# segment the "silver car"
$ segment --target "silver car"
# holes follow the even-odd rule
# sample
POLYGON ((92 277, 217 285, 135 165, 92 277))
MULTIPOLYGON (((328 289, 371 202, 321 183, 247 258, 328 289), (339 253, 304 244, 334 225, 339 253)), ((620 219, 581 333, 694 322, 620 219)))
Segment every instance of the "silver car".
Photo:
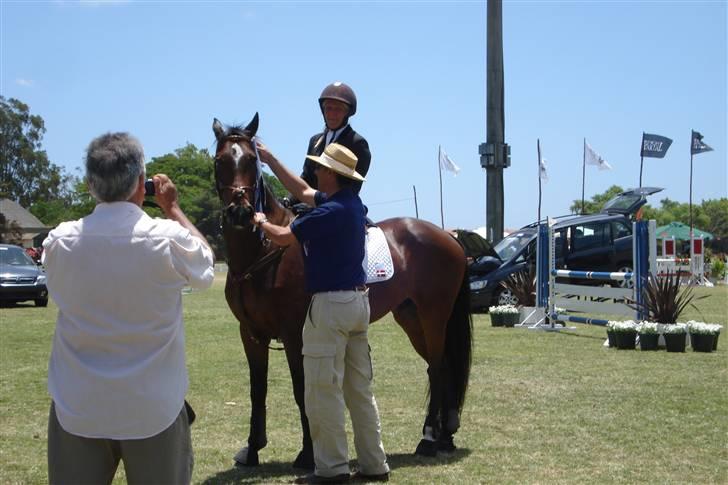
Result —
POLYGON ((0 304, 9 304, 32 300, 36 306, 45 307, 48 303, 48 293, 46 285, 46 274, 21 247, 7 244, 0 244, 0 304))

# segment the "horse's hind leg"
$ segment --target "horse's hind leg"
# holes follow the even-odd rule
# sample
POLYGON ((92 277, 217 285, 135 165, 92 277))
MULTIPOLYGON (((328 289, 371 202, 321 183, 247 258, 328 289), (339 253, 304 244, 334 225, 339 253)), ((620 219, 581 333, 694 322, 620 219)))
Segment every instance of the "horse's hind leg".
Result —
POLYGON ((429 396, 426 416, 422 431, 423 437, 415 450, 415 454, 425 456, 435 456, 438 450, 438 438, 440 434, 440 422, 439 418, 442 401, 443 377, 441 364, 442 358, 442 345, 429 345, 424 330, 424 323, 431 320, 423 320, 420 316, 417 307, 412 300, 407 300, 392 312, 394 317, 407 334, 413 346, 420 356, 428 362, 429 396))
MULTIPOLYGON (((446 379, 442 389, 441 400, 442 398, 439 428, 440 432, 437 442, 438 451, 453 452, 456 448, 453 437, 459 428, 460 424, 460 419, 455 392, 449 380, 446 379)), ((450 375, 447 362, 444 364, 443 375, 450 375)))
POLYGON ((258 451, 267 445, 266 426, 266 408, 268 361, 269 355, 268 342, 259 342, 253 340, 241 324, 240 332, 249 367, 251 408, 250 427, 248 445, 239 450, 235 457, 236 465, 247 466, 255 466, 259 465, 258 451))

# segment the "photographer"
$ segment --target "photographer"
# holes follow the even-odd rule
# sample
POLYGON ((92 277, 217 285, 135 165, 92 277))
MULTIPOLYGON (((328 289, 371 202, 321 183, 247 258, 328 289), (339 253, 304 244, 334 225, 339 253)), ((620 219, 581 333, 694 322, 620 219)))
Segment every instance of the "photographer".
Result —
POLYGON ((210 287, 214 277, 214 257, 206 241, 178 206, 176 187, 168 177, 160 174, 153 177, 156 201, 168 219, 151 218, 140 209, 145 196, 145 173, 143 149, 138 141, 127 133, 108 133, 91 141, 85 161, 88 190, 98 201, 93 213, 79 220, 62 223, 44 240, 43 262, 47 271, 49 292, 59 308, 48 374, 48 388, 52 398, 48 428, 48 471, 50 483, 111 483, 120 460, 124 463, 128 483, 190 483, 193 461, 189 424, 194 415, 183 400, 188 387, 181 291, 186 284, 199 289, 210 287))

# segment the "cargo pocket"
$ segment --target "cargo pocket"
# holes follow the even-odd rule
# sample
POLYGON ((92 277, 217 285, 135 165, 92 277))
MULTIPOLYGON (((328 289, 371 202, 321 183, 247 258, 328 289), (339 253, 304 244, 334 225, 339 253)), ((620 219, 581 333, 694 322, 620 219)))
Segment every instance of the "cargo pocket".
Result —
POLYGON ((309 344, 303 346, 302 352, 304 356, 304 373, 306 386, 311 385, 321 387, 332 387, 337 385, 337 380, 334 368, 334 363, 336 355, 336 346, 324 344, 309 344))

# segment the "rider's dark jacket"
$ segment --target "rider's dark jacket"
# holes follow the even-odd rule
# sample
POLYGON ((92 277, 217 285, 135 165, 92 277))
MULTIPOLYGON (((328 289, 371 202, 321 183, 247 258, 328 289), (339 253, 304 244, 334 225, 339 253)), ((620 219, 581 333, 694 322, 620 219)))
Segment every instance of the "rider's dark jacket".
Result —
MULTIPOLYGON (((334 141, 348 148, 356 155, 358 160, 356 170, 360 174, 365 178, 369 169, 371 158, 371 154, 366 139, 353 130, 350 125, 347 125, 334 141)), ((327 128, 324 132, 316 134, 310 139, 307 152, 307 155, 311 155, 320 156, 323 152, 325 147, 326 135, 329 131, 327 128)), ((310 160, 306 159, 304 163, 303 170, 301 176, 312 188, 317 189, 317 180, 314 172, 314 168, 317 164, 310 160)), ((355 182, 351 186, 355 193, 358 194, 362 186, 362 182, 355 182)))

